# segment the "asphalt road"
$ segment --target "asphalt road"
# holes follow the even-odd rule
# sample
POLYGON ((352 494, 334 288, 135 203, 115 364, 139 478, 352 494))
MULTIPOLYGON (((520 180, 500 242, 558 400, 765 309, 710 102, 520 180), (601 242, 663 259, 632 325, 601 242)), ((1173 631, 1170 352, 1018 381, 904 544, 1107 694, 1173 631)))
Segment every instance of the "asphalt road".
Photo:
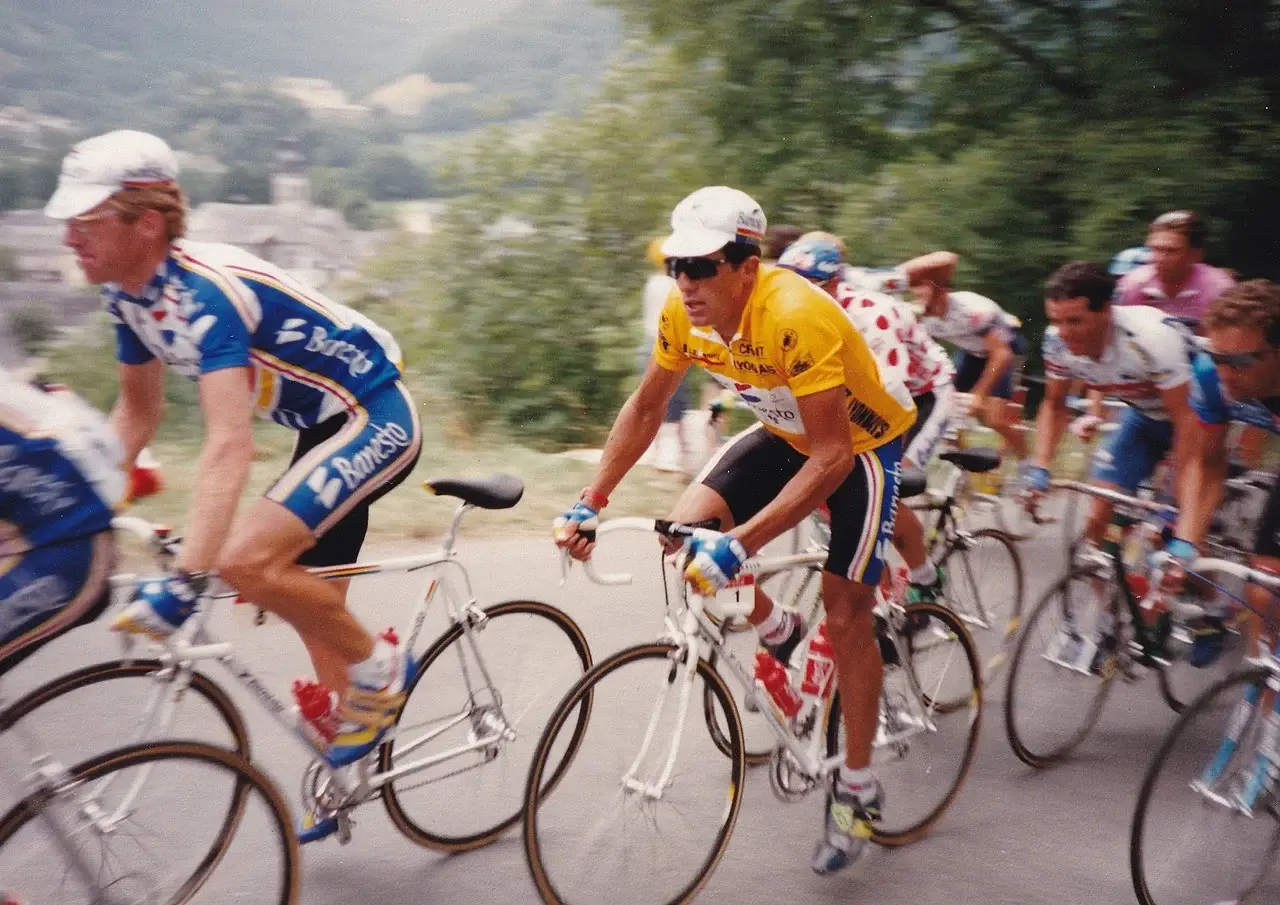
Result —
MULTIPOLYGON (((1132 903, 1127 859, 1129 822, 1144 766, 1173 719, 1152 680, 1129 685, 1119 683, 1096 730, 1070 763, 1037 773, 1016 760, 1006 742, 1000 710, 1004 681, 988 689, 978 757, 957 802, 929 838, 901 850, 878 850, 846 874, 820 879, 807 866, 819 828, 822 800, 817 794, 790 806, 774 799, 762 769, 749 771, 743 808, 726 855, 698 901, 708 903, 838 902, 873 901, 880 905, 1039 905, 1132 903)), ((445 856, 414 845, 399 834, 378 802, 358 810, 355 837, 347 847, 330 840, 304 849, 303 901, 315 905, 350 905, 355 902, 444 903, 537 903, 518 835, 510 835, 488 847, 458 856, 445 856)), ((463 542, 463 556, 480 602, 529 597, 555 603, 579 620, 597 660, 628 644, 654 639, 662 623, 657 568, 648 565, 629 588, 600 588, 577 573, 561 588, 558 562, 549 541, 463 542)), ((291 678, 309 671, 301 646, 283 625, 252 628, 242 612, 223 612, 215 624, 266 683, 283 695, 291 678)), ((238 687, 233 694, 248 720, 257 764, 273 777, 295 808, 304 758, 295 740, 268 719, 238 687)), ((10 700, 35 682, 114 653, 100 626, 90 626, 54 643, 14 673, 5 690, 10 700)), ((404 629, 420 581, 403 577, 357 582, 357 611, 370 627, 394 623, 404 629)), ((93 700, 96 719, 54 727, 60 741, 90 748, 130 725, 130 714, 103 689, 93 700)), ((1064 568, 1060 545, 1052 535, 1022 548, 1030 582, 1027 607, 1064 568)), ((649 539, 622 540, 601 560, 606 569, 651 562, 649 539)), ((439 607, 428 618, 426 637, 439 633, 444 620, 439 607)), ((176 835, 194 832, 176 815, 171 828, 176 835)), ((230 689, 228 675, 212 666, 209 673, 230 689)), ((473 526, 483 525, 483 513, 471 516, 473 526)))

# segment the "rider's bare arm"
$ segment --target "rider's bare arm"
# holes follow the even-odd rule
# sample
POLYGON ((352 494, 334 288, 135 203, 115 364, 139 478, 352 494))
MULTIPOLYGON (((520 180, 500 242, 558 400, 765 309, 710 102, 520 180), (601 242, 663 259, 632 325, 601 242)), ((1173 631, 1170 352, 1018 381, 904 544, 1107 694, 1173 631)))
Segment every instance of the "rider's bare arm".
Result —
POLYGON ((799 523, 833 493, 851 473, 854 463, 845 388, 841 386, 796 398, 797 406, 806 432, 811 442, 811 451, 807 461, 776 497, 755 516, 732 531, 749 553, 754 554, 766 543, 799 523))
POLYGON ((1015 356, 1001 330, 992 329, 983 339, 987 352, 986 364, 980 377, 971 390, 971 394, 979 399, 987 397, 1002 374, 1015 356))
POLYGON ((122 465, 126 471, 132 467, 142 449, 150 443, 162 418, 164 407, 164 363, 157 358, 141 364, 119 364, 120 392, 110 415, 111 425, 121 443, 123 455, 122 465))
MULTIPOLYGON (((1176 476, 1180 476, 1185 466, 1194 435, 1201 430, 1201 425, 1190 404, 1190 381, 1161 392, 1161 399, 1173 426, 1174 436, 1171 454, 1176 476)), ((1177 486, 1182 487, 1182 483, 1179 478, 1177 486)))
POLYGON ((1104 391, 1088 389, 1086 397, 1088 401, 1088 413, 1101 420, 1106 420, 1106 415, 1104 403, 1105 395, 1104 391))
POLYGON ((1048 379, 1045 384, 1045 395, 1036 416, 1035 446, 1033 456, 1035 464, 1051 470, 1055 454, 1062 435, 1070 420, 1070 413, 1066 406, 1066 399, 1071 381, 1048 379))
POLYGON ((206 571, 215 567, 219 553, 225 543, 241 495, 246 485, 253 456, 252 420, 253 409, 249 368, 235 367, 215 371, 202 375, 199 380, 200 399, 205 421, 205 438, 197 466, 196 481, 182 549, 178 565, 186 571, 206 571))
POLYGON ((1208 425, 1198 423, 1188 439, 1185 462, 1180 474, 1179 493, 1180 507, 1175 535, 1195 545, 1200 545, 1206 535, 1214 513, 1221 503, 1224 493, 1224 484, 1228 471, 1228 457, 1227 430, 1225 425, 1208 425))
POLYGON ((926 281, 945 287, 950 286, 952 277, 960 259, 956 253, 947 251, 935 251, 909 260, 901 264, 899 268, 906 274, 910 285, 914 286, 919 282, 926 281))
POLYGON ((661 427, 667 404, 678 388, 687 367, 677 370, 669 370, 651 358, 639 385, 620 410, 607 439, 596 475, 591 485, 591 490, 602 497, 607 498, 654 441, 661 427))

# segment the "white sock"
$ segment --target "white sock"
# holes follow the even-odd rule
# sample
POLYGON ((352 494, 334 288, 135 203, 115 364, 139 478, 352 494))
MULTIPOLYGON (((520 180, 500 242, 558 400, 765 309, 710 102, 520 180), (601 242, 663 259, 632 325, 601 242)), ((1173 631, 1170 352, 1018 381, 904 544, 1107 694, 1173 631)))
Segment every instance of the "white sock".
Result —
POLYGON ((380 639, 375 639, 372 654, 366 659, 348 667, 349 678, 353 683, 365 688, 381 689, 388 685, 394 676, 395 668, 394 656, 396 652, 395 647, 380 639))
POLYGON ((840 785, 860 798, 866 797, 874 793, 875 785, 875 777, 870 768, 854 769, 842 764, 839 771, 838 778, 840 785))
POLYGON ((927 558, 921 565, 909 571, 909 580, 912 584, 928 586, 934 584, 938 579, 938 571, 936 565, 927 558))
POLYGON ((780 642, 790 635, 793 628, 793 624, 788 611, 774 604, 765 620, 757 626, 757 634, 762 642, 770 644, 780 642))

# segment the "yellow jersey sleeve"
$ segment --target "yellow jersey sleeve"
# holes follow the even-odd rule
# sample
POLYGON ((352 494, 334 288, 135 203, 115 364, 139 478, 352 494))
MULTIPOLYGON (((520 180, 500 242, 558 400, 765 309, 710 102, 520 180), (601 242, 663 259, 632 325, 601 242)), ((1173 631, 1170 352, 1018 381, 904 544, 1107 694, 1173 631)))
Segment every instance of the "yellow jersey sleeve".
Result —
POLYGON ((673 290, 668 296, 660 315, 657 335, 653 350, 653 356, 660 366, 670 371, 681 371, 688 367, 691 360, 685 353, 689 323, 677 288, 673 290))

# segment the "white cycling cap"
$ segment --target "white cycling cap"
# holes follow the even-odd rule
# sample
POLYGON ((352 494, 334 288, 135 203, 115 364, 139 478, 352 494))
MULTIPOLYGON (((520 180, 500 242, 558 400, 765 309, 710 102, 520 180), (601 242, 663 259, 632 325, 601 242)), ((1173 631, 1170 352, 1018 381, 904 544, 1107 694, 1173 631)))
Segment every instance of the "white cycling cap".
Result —
POLYGON ((65 220, 89 211, 117 192, 127 188, 176 182, 179 170, 177 158, 171 148, 157 136, 133 130, 118 130, 84 140, 76 144, 64 159, 57 188, 44 210, 46 215, 55 219, 65 220))
POLYGON ((699 189, 682 200, 673 211, 671 218, 672 234, 662 243, 661 252, 668 257, 698 257, 708 255, 731 243, 762 245, 766 228, 766 218, 761 208, 750 196, 739 190, 724 186, 712 186, 699 189))

